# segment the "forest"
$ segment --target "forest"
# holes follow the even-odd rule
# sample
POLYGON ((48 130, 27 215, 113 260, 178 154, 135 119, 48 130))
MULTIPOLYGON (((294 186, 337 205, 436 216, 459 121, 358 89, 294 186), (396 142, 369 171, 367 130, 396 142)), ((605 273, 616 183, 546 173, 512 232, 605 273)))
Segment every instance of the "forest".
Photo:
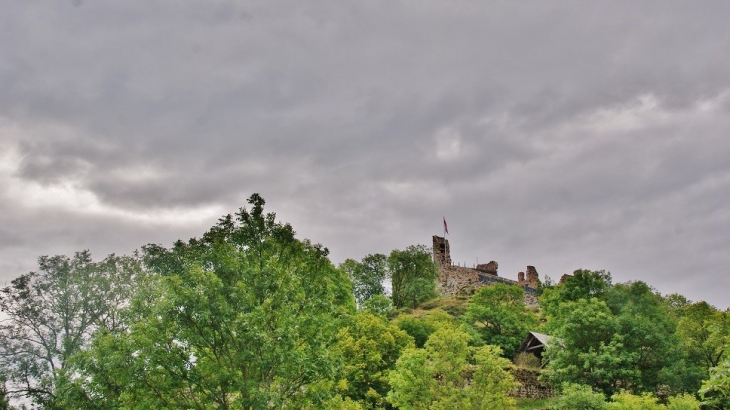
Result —
POLYGON ((526 307, 523 287, 497 284, 450 296, 438 295, 437 271, 427 247, 413 244, 386 254, 372 254, 333 265, 327 247, 296 237, 293 227, 264 211, 265 200, 254 193, 245 208, 223 217, 200 237, 176 241, 171 247, 148 243, 131 255, 111 255, 96 261, 87 250, 68 256, 40 256, 37 270, 20 276, 0 290, 0 409, 422 409, 730 409, 730 310, 720 310, 703 301, 693 302, 679 294, 663 295, 641 280, 615 284, 607 271, 578 270, 561 284, 546 278, 538 288, 539 307, 526 307), (519 369, 534 373, 539 384, 552 394, 542 398, 517 397, 519 369), (519 350, 530 331, 551 337, 541 356, 519 350))

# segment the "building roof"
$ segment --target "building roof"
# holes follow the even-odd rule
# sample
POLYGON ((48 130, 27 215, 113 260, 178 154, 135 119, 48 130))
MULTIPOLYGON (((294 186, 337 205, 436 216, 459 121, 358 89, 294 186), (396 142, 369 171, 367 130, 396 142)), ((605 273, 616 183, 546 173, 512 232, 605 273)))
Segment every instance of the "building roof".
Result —
POLYGON ((541 353, 544 348, 548 346, 550 342, 553 337, 549 335, 544 334, 532 331, 530 331, 518 350, 518 352, 524 352, 531 351, 537 354, 541 353))

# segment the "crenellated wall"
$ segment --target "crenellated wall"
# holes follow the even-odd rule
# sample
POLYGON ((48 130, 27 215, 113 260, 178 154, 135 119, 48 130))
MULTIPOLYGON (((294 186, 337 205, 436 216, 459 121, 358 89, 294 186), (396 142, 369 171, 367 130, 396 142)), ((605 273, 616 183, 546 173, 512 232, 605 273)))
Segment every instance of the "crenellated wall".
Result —
POLYGON ((537 289, 539 281, 539 276, 534 266, 527 266, 527 278, 523 272, 519 272, 517 281, 499 277, 497 272, 498 263, 494 261, 471 268, 453 265, 451 261, 449 241, 445 238, 433 235, 433 258, 439 272, 439 279, 437 289, 443 295, 454 295, 464 293, 472 293, 478 288, 496 283, 502 283, 510 285, 521 286, 525 292, 525 302, 528 307, 539 306, 537 299, 537 289))

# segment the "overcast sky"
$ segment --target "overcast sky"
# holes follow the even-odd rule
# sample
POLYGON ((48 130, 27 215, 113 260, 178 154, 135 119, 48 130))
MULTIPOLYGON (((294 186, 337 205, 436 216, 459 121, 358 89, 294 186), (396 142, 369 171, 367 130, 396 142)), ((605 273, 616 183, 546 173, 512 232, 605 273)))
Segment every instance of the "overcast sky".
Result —
POLYGON ((110 253, 127 254, 147 243, 166 244, 200 235, 222 215, 235 212, 254 191, 261 194, 281 221, 290 222, 299 235, 329 247, 333 263, 419 243, 431 246, 431 234, 442 234, 442 217, 447 218, 453 261, 469 265, 497 260, 500 275, 512 279, 528 265, 555 279, 578 268, 610 270, 616 283, 642 279, 664 294, 677 292, 727 309, 730 301, 730 1, 567 2, 524 1, 299 1, 293 2, 205 0, 0 0, 0 284, 35 268, 37 257, 88 249, 99 259, 110 253))

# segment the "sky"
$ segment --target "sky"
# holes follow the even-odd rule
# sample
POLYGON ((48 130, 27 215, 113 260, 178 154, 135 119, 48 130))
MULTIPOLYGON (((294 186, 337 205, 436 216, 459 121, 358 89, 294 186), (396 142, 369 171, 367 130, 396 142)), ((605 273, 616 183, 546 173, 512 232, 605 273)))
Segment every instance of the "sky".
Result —
POLYGON ((579 268, 610 271, 615 283, 641 279, 665 294, 678 292, 695 301, 704 300, 722 309, 730 306, 730 85, 730 2, 620 1, 302 1, 290 2, 207 0, 0 0, 0 279, 0 286, 35 268, 38 255, 68 254, 88 248, 99 260, 110 253, 128 254, 148 243, 167 245, 201 235, 223 215, 236 212, 252 193, 260 193, 280 221, 291 223, 299 236, 327 246, 333 263, 419 244, 431 245, 431 235, 443 235, 443 218, 448 223, 452 260, 465 266, 497 260, 500 276, 513 279, 529 265, 555 280, 579 268))

